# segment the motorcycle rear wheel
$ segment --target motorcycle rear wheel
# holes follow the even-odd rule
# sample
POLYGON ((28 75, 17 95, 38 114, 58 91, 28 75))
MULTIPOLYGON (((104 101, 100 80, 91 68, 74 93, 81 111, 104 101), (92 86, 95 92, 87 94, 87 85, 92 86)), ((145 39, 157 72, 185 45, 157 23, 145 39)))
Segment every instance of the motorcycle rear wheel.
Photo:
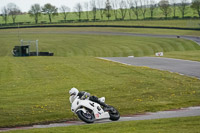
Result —
POLYGON ((95 119, 94 115, 89 112, 84 113, 81 109, 80 111, 79 111, 76 113, 79 118, 80 119, 85 122, 88 123, 92 123, 96 120, 95 119))

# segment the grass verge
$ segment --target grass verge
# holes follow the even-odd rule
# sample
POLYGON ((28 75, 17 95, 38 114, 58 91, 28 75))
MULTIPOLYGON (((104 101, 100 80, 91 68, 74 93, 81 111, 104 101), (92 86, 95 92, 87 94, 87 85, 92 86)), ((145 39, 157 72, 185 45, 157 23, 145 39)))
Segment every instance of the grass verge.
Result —
POLYGON ((199 61, 200 63, 200 50, 196 50, 192 51, 189 51, 185 52, 181 51, 167 52, 163 54, 165 54, 164 57, 172 58, 181 59, 188 60, 199 61))
POLYGON ((97 59, 93 57, 29 57, 25 58, 1 57, 0 60, 1 64, 0 73, 0 102, 1 100, 0 109, 0 127, 22 125, 26 125, 34 123, 45 122, 66 119, 73 119, 74 117, 70 109, 70 105, 68 99, 68 92, 71 87, 76 87, 82 90, 87 91, 96 96, 105 96, 108 104, 115 106, 120 111, 121 115, 140 113, 148 111, 154 111, 171 109, 190 106, 198 105, 200 101, 200 88, 199 90, 200 81, 197 79, 163 71, 155 70, 145 67, 137 67, 121 65, 117 63, 114 63, 97 59))
POLYGON ((60 133, 64 132, 69 133, 79 132, 96 133, 117 133, 115 132, 124 133, 173 133, 199 133, 200 131, 200 118, 199 116, 197 117, 193 117, 173 118, 167 119, 149 120, 137 121, 121 122, 98 124, 75 126, 63 127, 53 128, 39 129, 23 130, 11 131, 8 133, 50 133, 48 132, 55 133, 60 133))
POLYGON ((57 56, 82 56, 105 57, 120 57, 124 56, 124 57, 133 55, 137 57, 138 56, 145 56, 154 55, 154 53, 162 51, 164 52, 179 51, 184 51, 199 50, 200 48, 196 43, 188 40, 172 38, 163 38, 141 37, 128 36, 100 35, 90 35, 84 34, 86 35, 73 34, 69 32, 65 31, 65 28, 60 31, 59 27, 56 31, 53 27, 53 29, 24 29, 18 37, 17 34, 17 29, 13 34, 11 29, 6 32, 0 32, 3 33, 0 38, 1 42, 0 56, 8 55, 11 56, 11 51, 17 42, 19 46, 19 39, 30 40, 34 40, 39 39, 39 51, 49 51, 53 52, 57 56))

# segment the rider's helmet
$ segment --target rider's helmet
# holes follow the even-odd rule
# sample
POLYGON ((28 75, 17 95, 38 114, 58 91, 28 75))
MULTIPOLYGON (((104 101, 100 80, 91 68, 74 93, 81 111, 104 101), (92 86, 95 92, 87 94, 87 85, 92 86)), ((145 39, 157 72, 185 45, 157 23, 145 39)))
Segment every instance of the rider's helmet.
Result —
POLYGON ((69 92, 70 96, 72 96, 76 97, 77 96, 79 92, 78 89, 73 87, 74 88, 71 88, 69 92))
POLYGON ((69 92, 70 96, 70 100, 69 98, 71 104, 75 99, 77 96, 79 92, 78 89, 73 87, 74 88, 71 88, 69 92))

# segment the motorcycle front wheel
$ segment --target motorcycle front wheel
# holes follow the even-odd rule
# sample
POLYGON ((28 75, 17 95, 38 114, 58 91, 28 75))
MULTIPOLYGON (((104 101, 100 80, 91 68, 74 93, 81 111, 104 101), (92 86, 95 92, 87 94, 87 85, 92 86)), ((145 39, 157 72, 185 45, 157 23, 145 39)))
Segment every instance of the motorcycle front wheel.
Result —
POLYGON ((118 110, 111 106, 110 107, 109 113, 110 117, 110 120, 115 121, 119 120, 120 116, 119 112, 118 111, 118 110))
POLYGON ((76 111, 78 112, 76 113, 79 118, 80 119, 85 122, 88 123, 93 123, 95 119, 94 115, 92 114, 88 111, 85 113, 81 110, 80 111, 76 111))

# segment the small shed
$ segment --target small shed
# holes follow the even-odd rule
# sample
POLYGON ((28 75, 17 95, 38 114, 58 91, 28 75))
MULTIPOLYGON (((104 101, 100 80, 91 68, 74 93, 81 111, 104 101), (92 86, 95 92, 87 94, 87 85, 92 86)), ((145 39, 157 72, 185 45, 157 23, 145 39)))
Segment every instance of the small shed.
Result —
POLYGON ((24 56, 53 56, 54 54, 55 53, 45 52, 39 52, 38 49, 38 40, 34 41, 29 41, 31 40, 27 41, 21 40, 21 46, 15 46, 12 51, 13 56, 17 57, 24 56), (35 51, 32 50, 35 49, 35 51), (23 45, 26 44, 28 45, 23 45), (31 45, 32 43, 32 47, 31 45))
POLYGON ((29 56, 30 54, 30 45, 24 45, 22 46, 15 46, 13 49, 13 56, 29 56))

